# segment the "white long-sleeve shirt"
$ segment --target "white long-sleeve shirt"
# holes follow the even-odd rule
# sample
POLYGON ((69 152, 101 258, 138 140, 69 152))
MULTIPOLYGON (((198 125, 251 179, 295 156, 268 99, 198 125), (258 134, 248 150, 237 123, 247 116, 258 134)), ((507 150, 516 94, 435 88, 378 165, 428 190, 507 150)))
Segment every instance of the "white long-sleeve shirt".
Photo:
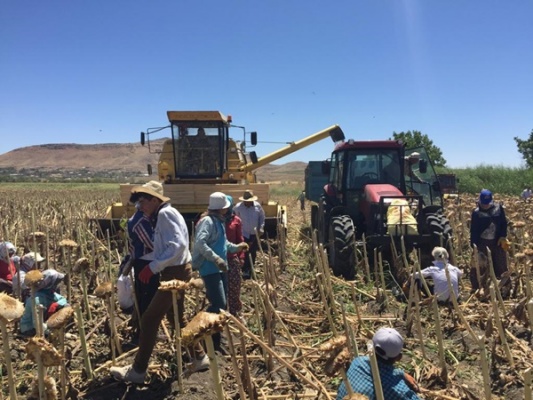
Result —
POLYGON ((241 218, 242 226, 242 233, 244 238, 248 239, 251 235, 255 235, 255 228, 258 231, 264 230, 265 218, 265 214, 263 209, 259 202, 254 201, 252 207, 247 207, 243 202, 239 202, 233 209, 236 215, 237 215, 241 218))
POLYGON ((149 265, 153 273, 156 274, 162 271, 169 266, 183 265, 191 261, 191 255, 189 249, 189 236, 186 224, 182 215, 168 203, 164 203, 160 208, 158 212, 157 221, 154 233, 154 251, 147 256, 152 260, 149 265))
MULTIPOLYGON (((448 301, 450 298, 450 294, 447 281, 446 272, 446 268, 449 271, 450 279, 456 298, 459 296, 459 280, 464 273, 458 268, 448 263, 440 261, 433 261, 434 265, 421 270, 421 274, 425 277, 423 278, 430 277, 434 280, 434 293, 439 301, 448 301)), ((415 278, 419 275, 417 272, 415 278)))

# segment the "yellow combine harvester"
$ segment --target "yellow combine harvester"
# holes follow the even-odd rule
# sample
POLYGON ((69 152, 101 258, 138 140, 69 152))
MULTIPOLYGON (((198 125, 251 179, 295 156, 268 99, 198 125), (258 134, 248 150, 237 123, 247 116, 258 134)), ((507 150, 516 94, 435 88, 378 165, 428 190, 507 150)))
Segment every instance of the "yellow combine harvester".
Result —
MULTIPOLYGON (((234 197, 235 201, 247 190, 252 190, 263 207, 266 216, 265 231, 269 237, 274 237, 277 233, 278 226, 285 227, 287 217, 286 206, 270 199, 269 184, 257 182, 255 170, 261 167, 329 136, 336 142, 344 139, 344 134, 339 126, 335 125, 295 142, 290 142, 287 146, 259 159, 254 152, 246 152, 247 138, 251 146, 257 145, 257 132, 246 132, 245 127, 233 125, 231 116, 225 116, 217 111, 168 111, 167 114, 170 125, 162 128, 153 128, 141 133, 141 144, 147 143, 151 152, 149 136, 169 128, 172 136, 163 143, 158 164, 158 180, 163 182, 165 195, 171 198, 171 204, 181 212, 190 229, 202 212, 206 210, 209 196, 212 192, 219 191, 234 197), (242 136, 242 142, 230 137, 230 133, 237 132, 242 136)), ((134 206, 128 202, 133 184, 122 184, 120 188, 121 201, 110 206, 104 219, 98 221, 103 231, 117 229, 122 218, 131 216, 134 212, 134 206)))

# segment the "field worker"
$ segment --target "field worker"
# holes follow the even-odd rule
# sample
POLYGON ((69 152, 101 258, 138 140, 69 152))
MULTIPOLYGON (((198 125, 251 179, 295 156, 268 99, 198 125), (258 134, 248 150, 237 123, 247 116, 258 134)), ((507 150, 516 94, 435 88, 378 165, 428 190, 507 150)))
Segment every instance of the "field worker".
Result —
MULTIPOLYGON (((402 337, 394 328, 381 328, 375 332, 372 340, 375 351, 383 391, 384 399, 389 400, 407 400, 420 399, 414 391, 419 391, 418 386, 412 377, 408 374, 399 369, 394 367, 394 364, 402 358, 402 353, 404 342, 402 337)), ((347 372, 347 377, 354 393, 366 395, 370 400, 376 398, 369 356, 359 356, 353 360, 347 372)), ((343 400, 347 393, 344 381, 340 386, 337 393, 337 400, 343 400)))
MULTIPOLYGON (((448 270, 452 287, 455 294, 455 298, 459 300, 459 281, 463 274, 461 270, 448 262, 449 258, 449 255, 446 249, 442 247, 435 247, 432 252, 432 255, 434 259, 433 263, 434 265, 421 270, 421 275, 426 279, 430 278, 433 282, 433 294, 436 296, 439 303, 445 304, 451 301, 450 294, 446 272, 448 270)), ((420 279, 418 271, 415 275, 415 279, 420 279)))
MULTIPOLYGON (((227 295, 228 305, 228 309, 230 313, 244 321, 241 314, 242 308, 241 294, 242 278, 242 270, 246 254, 243 250, 238 252, 227 254, 228 262, 228 291, 227 295)), ((244 238, 242 232, 242 223, 240 217, 237 216, 233 210, 233 196, 225 195, 230 203, 230 206, 225 216, 225 221, 226 235, 229 242, 236 243, 244 242, 244 238)))
POLYGON ((138 313, 133 313, 134 334, 132 342, 137 344, 140 332, 140 319, 148 307, 158 289, 159 283, 159 274, 154 274, 146 284, 139 279, 139 275, 142 270, 149 262, 147 255, 153 251, 153 231, 152 222, 149 217, 139 209, 140 205, 136 203, 137 212, 128 220, 127 225, 129 241, 129 251, 134 272, 134 287, 138 308, 138 313))
POLYGON ((418 152, 414 152, 409 155, 404 157, 404 172, 407 178, 411 179, 415 182, 424 183, 424 181, 418 174, 414 169, 414 166, 419 163, 420 159, 420 155, 418 152))
MULTIPOLYGON (((53 269, 48 269, 43 272, 43 279, 38 283, 37 290, 35 294, 35 304, 38 306, 43 306, 45 311, 44 316, 44 322, 54 313, 60 309, 68 305, 67 299, 59 294, 58 287, 65 277, 65 275, 53 269)), ((32 306, 33 304, 31 297, 28 297, 25 302, 25 310, 20 322, 21 333, 25 336, 34 336, 36 333, 35 322, 33 318, 32 306)), ((43 333, 46 333, 46 322, 43 327, 43 333)))
POLYGON ((242 224, 243 236, 245 241, 249 246, 249 254, 246 255, 243 270, 243 279, 250 279, 252 276, 252 267, 255 263, 257 253, 259 245, 259 238, 256 237, 256 230, 260 236, 264 233, 265 215, 264 210, 251 190, 246 190, 241 198, 239 198, 240 202, 234 207, 235 214, 240 217, 242 224))
POLYGON ((28 252, 27 254, 23 255, 20 262, 20 266, 17 273, 13 279, 13 293, 19 295, 22 302, 24 303, 26 299, 30 294, 30 289, 25 284, 25 274, 31 270, 39 269, 41 262, 45 260, 39 253, 33 252, 28 252))
POLYGON ((0 243, 0 292, 11 294, 13 290, 13 286, 12 282, 13 278, 16 273, 16 269, 15 264, 12 258, 15 254, 16 250, 15 246, 9 242, 5 241, 0 243))
MULTIPOLYGON (((203 280, 209 305, 206 311, 219 314, 220 310, 225 310, 227 305, 226 300, 228 291, 227 278, 228 264, 227 253, 235 253, 247 249, 248 245, 244 242, 237 244, 228 241, 225 230, 225 216, 232 204, 223 192, 215 192, 210 195, 207 213, 197 222, 194 246, 192 257, 194 269, 198 269, 203 280)), ((221 333, 215 333, 213 339, 215 350, 222 351, 221 344, 221 333)))
MULTIPOLYGON (((494 202, 492 192, 487 189, 483 189, 480 193, 477 207, 473 210, 471 218, 470 237, 470 246, 476 245, 479 251, 488 257, 487 249, 490 249, 496 278, 500 279, 503 273, 508 270, 506 253, 511 245, 507 239, 507 220, 504 208, 502 204, 494 202)), ((470 272, 470 279, 474 290, 479 288, 475 268, 472 268, 470 272)))
POLYGON ((522 191, 521 196, 522 200, 527 201, 531 198, 533 194, 529 186, 522 191))
MULTIPOLYGON (((188 231, 184 218, 178 211, 171 206, 169 197, 164 196, 162 184, 156 181, 151 181, 143 185, 134 187, 130 198, 130 202, 139 204, 139 210, 156 221, 155 225, 153 246, 154 250, 150 255, 151 261, 139 272, 139 278, 144 284, 148 284, 153 275, 160 274, 160 282, 178 279, 186 282, 191 279, 192 273, 188 231)), ((166 315, 173 323, 173 305, 171 292, 158 290, 141 319, 141 329, 139 341, 139 348, 132 365, 121 367, 111 367, 110 372, 116 379, 127 382, 142 384, 145 379, 149 361, 156 341, 158 329, 162 320, 166 315)), ((193 359, 192 371, 204 370, 209 368, 209 359, 199 344, 191 352, 193 359)), ((180 326, 184 327, 186 323, 184 312, 184 302, 185 294, 181 291, 178 298, 178 317, 180 326)))
POLYGON ((301 211, 304 211, 305 209, 305 191, 302 191, 296 200, 300 202, 300 207, 301 211))

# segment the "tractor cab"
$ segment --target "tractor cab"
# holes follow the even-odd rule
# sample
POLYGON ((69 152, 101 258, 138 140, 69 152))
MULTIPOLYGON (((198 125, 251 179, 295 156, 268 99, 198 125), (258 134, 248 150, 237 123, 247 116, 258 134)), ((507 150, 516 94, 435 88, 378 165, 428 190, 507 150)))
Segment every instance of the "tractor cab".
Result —
POLYGON ((426 150, 422 147, 406 150, 400 141, 357 141, 349 140, 336 146, 329 163, 329 178, 330 192, 334 193, 335 199, 330 199, 332 203, 344 206, 344 211, 356 222, 370 219, 370 207, 377 201, 383 197, 389 198, 413 196, 418 199, 422 207, 433 205, 442 206, 442 194, 437 176, 428 157, 426 150))

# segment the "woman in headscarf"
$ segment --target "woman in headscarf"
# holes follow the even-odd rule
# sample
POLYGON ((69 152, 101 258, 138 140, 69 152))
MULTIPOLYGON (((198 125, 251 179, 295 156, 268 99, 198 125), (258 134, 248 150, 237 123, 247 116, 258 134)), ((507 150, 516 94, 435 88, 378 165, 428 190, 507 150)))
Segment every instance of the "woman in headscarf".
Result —
POLYGON ((14 263, 12 257, 15 253, 16 249, 12 243, 3 241, 5 242, 0 242, 0 292, 11 294, 12 292, 12 281, 14 276, 16 272, 16 268, 14 263))
MULTIPOLYGON (((43 278, 37 287, 37 290, 35 296, 35 305, 37 306, 42 305, 45 311, 44 319, 45 321, 55 312, 67 305, 68 303, 67 299, 59 294, 57 291, 59 283, 65 278, 65 275, 53 269, 48 269, 43 272, 43 278)), ((25 309, 20 324, 21 333, 26 336, 32 336, 36 334, 35 323, 33 320, 32 303, 31 297, 25 301, 25 309)), ((46 332, 46 322, 43 327, 43 332, 46 332)))
MULTIPOLYGON (((240 296, 242 281, 242 268, 244 264, 245 253, 242 251, 227 254, 228 264, 228 288, 227 299, 229 312, 233 315, 242 319, 240 313, 242 309, 242 304, 240 296)), ((230 205, 226 213, 225 218, 226 235, 229 242, 236 243, 244 242, 244 238, 242 234, 242 220, 233 211, 233 200, 232 196, 226 195, 230 205)))
POLYGON ((39 268, 39 263, 45 259, 38 253, 30 252, 21 257, 20 266, 17 273, 13 276, 13 294, 20 296, 22 302, 24 303, 26 299, 30 293, 30 289, 26 286, 24 282, 26 273, 32 270, 39 268))

